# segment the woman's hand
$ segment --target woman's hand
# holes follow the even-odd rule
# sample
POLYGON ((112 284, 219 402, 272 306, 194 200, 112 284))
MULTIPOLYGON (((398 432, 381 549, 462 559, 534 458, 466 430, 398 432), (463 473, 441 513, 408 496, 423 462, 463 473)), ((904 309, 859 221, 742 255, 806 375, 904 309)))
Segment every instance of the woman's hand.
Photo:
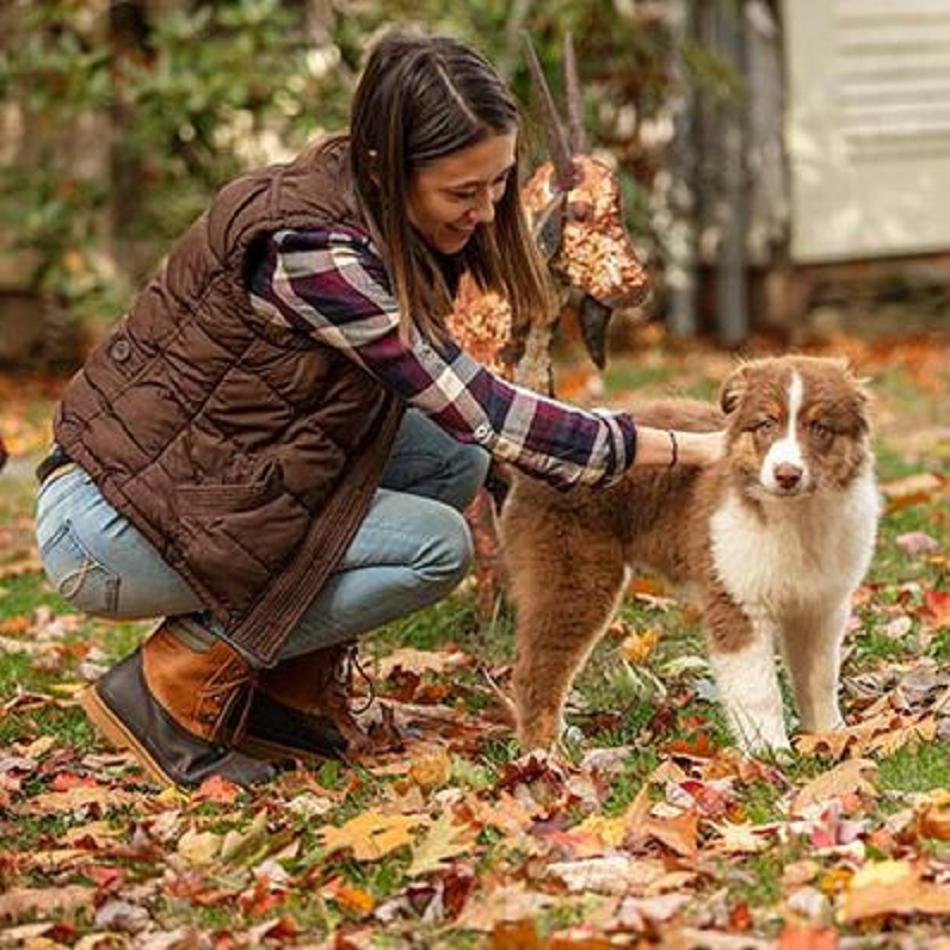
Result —
POLYGON ((673 435, 678 444, 678 455, 677 464, 708 465, 715 463, 725 456, 726 448, 726 433, 721 431, 699 433, 675 431, 673 435))

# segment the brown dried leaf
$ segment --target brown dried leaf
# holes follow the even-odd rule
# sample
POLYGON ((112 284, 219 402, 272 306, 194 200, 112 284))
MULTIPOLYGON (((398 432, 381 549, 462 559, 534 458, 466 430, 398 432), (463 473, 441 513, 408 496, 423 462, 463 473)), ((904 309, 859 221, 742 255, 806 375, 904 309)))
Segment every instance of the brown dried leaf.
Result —
POLYGON ((863 792, 873 796, 877 793, 874 784, 877 778, 877 765, 870 759, 852 759, 839 764, 813 779, 800 789, 791 803, 791 815, 802 816, 810 805, 856 792, 863 792))
POLYGON ((66 885, 48 889, 36 888, 15 888, 0 896, 0 919, 19 920, 29 915, 67 914, 82 908, 91 908, 96 892, 95 888, 76 885, 66 885))
POLYGON ((919 868, 905 861, 894 861, 888 860, 866 865, 852 876, 840 912, 841 921, 848 922, 891 914, 910 914, 917 913, 939 915, 950 914, 950 889, 921 879, 919 868))

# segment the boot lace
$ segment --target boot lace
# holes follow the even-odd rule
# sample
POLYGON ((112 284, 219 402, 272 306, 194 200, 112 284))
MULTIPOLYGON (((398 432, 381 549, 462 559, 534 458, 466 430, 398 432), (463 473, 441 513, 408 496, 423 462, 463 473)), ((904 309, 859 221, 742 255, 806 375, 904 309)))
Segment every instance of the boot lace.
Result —
POLYGON ((257 679, 257 672, 241 661, 223 668, 219 676, 208 682, 201 692, 201 699, 208 702, 214 711, 211 729, 211 735, 214 741, 225 742, 232 745, 237 744, 244 736, 257 679))
POLYGON ((374 682, 360 662, 357 643, 344 644, 342 655, 333 670, 333 677, 336 684, 342 691, 346 705, 350 711, 359 714, 369 709, 375 699, 374 682), (365 703, 357 708, 350 704, 354 671, 360 675, 367 687, 368 697, 365 703))

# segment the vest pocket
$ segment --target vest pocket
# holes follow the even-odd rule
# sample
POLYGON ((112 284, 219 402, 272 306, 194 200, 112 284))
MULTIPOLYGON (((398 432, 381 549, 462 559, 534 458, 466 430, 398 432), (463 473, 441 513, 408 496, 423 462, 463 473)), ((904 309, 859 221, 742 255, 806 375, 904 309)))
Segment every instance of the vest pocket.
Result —
POLYGON ((240 512, 258 507, 277 495, 281 489, 273 481, 241 484, 210 484, 177 486, 175 493, 179 517, 198 517, 240 512))
POLYGON ((41 548, 40 554, 46 575, 52 587, 75 608, 90 614, 104 616, 115 616, 118 607, 119 577, 91 555, 79 539, 71 522, 67 518, 41 548))

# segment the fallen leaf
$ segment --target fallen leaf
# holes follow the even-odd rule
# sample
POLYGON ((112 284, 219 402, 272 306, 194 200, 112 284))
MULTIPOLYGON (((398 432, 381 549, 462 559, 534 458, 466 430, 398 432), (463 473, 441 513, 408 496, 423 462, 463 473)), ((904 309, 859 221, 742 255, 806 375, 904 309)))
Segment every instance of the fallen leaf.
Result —
POLYGON ((950 627, 950 591, 935 591, 929 590, 924 593, 924 609, 920 615, 933 629, 937 630, 950 627))
POLYGON ((443 861, 469 851, 474 844, 477 830, 466 824, 456 824, 451 813, 446 811, 433 823, 421 841, 413 847, 413 861, 406 873, 411 878, 444 869, 443 861))
POLYGON ((714 844, 715 850, 733 854, 754 853, 765 849, 768 845, 768 841, 756 832, 756 826, 750 823, 728 823, 726 824, 713 826, 721 837, 714 844))
POLYGON ((930 536, 920 531, 914 531, 897 536, 895 543, 903 551, 911 555, 931 554, 940 550, 940 543, 930 536))
POLYGON ((842 922, 851 922, 862 919, 893 914, 910 914, 917 913, 939 915, 950 914, 950 888, 921 879, 920 870, 909 862, 888 860, 865 865, 852 876, 839 913, 842 922))
POLYGON ((33 814, 46 815, 77 811, 94 805, 102 811, 141 803, 143 797, 121 789, 104 786, 89 787, 85 786, 77 786, 66 791, 42 793, 22 803, 16 808, 20 814, 33 814))
POLYGON ((340 828, 326 826, 316 833, 329 854, 339 850, 352 849, 354 857, 360 861, 375 861, 404 845, 411 845, 413 840, 410 830, 430 820, 425 816, 385 815, 375 810, 369 810, 348 821, 340 828))
POLYGON ((76 885, 65 885, 52 888, 14 888, 0 896, 0 918, 16 921, 29 915, 68 914, 85 907, 91 908, 96 892, 95 888, 76 885))
POLYGON ((917 826, 920 834, 926 837, 944 841, 950 840, 950 794, 944 791, 942 797, 926 804, 922 807, 917 819, 917 826))
POLYGON ((634 882, 641 887, 646 886, 661 878, 664 873, 662 865, 657 862, 637 861, 625 855, 611 855, 564 862, 554 862, 548 865, 547 873, 562 880, 572 892, 592 891, 605 894, 625 894, 634 882))
POLYGON ((539 892, 528 890, 524 883, 519 882, 496 888, 486 893, 479 894, 470 900, 462 913, 456 920, 456 926, 461 929, 469 929, 487 932, 491 932, 499 921, 513 921, 535 918, 555 901, 553 896, 539 892))
POLYGON ((447 783, 451 777, 452 769, 451 758, 445 749, 441 747, 430 749, 425 749, 413 755, 409 771, 409 777, 425 792, 447 783))
POLYGON ((800 789, 792 800, 791 815, 802 816, 810 805, 856 792, 862 792, 871 795, 876 795, 877 765, 870 759, 852 759, 837 765, 828 771, 817 776, 800 789))
POLYGON ((190 827, 181 837, 178 842, 177 851, 188 863, 198 866, 208 864, 218 855, 222 842, 221 836, 212 832, 200 832, 190 827))
POLYGON ((192 795, 192 801, 197 803, 202 802, 210 802, 222 804, 233 804, 241 792, 241 787, 219 775, 215 774, 206 778, 192 795))
POLYGON ((632 631, 621 644, 621 651, 625 659, 632 663, 639 665, 645 662, 655 649, 660 639, 660 633, 658 628, 649 628, 641 634, 632 631))
POLYGON ((778 950, 836 950, 838 943, 838 933, 833 928, 817 927, 798 921, 788 921, 780 934, 778 942, 778 950))
POLYGON ((339 877, 332 879, 323 889, 322 893, 326 897, 333 900, 343 908, 358 917, 365 917, 373 911, 376 905, 375 897, 369 892, 361 888, 346 883, 339 877))
POLYGON ((267 835, 267 809, 261 809, 255 816, 252 822, 245 832, 240 832, 233 829, 227 832, 221 842, 219 856, 222 861, 237 862, 257 852, 265 842, 267 835))
POLYGON ((493 928, 490 944, 491 950, 542 950, 542 943, 537 931, 535 921, 528 919, 513 921, 499 921, 493 928))
POLYGON ((381 679, 386 679, 398 668, 414 673, 421 674, 426 672, 445 673, 471 664, 472 659, 469 655, 459 651, 442 652, 426 651, 408 647, 399 649, 379 660, 376 669, 376 675, 381 679))

